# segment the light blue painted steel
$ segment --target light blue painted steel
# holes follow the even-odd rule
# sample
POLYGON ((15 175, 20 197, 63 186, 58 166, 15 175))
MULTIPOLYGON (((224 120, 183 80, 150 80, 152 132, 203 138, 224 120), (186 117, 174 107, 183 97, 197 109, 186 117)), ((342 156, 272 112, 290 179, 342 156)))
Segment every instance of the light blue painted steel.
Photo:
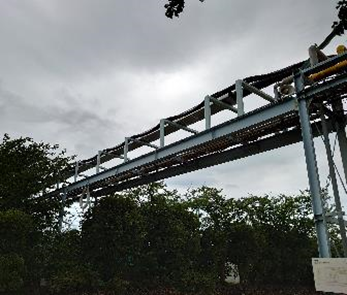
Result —
POLYGON ((160 122, 160 148, 164 147, 165 143, 165 119, 161 119, 160 122))
POLYGON ((211 103, 210 96, 206 96, 204 102, 204 109, 205 125, 205 129, 207 130, 211 128, 211 103))
POLYGON ((126 162, 115 167, 95 175, 93 175, 86 179, 74 183, 67 187, 67 192, 78 189, 129 170, 140 167, 143 165, 174 155, 212 140, 217 139, 230 134, 264 122, 273 118, 295 111, 296 107, 295 99, 291 97, 291 99, 265 108, 246 116, 241 119, 234 119, 199 133, 191 136, 167 146, 164 147, 154 152, 149 153, 135 159, 126 162))
POLYGON ((193 134, 195 134, 199 133, 199 132, 190 128, 177 123, 169 120, 164 119, 164 122, 168 124, 176 127, 180 129, 184 130, 193 134))
POLYGON ((243 81, 241 80, 237 80, 235 83, 236 97, 238 113, 238 116, 240 116, 244 114, 244 110, 243 93, 243 81))
POLYGON ((317 164, 314 144, 312 134, 306 99, 300 96, 304 88, 304 79, 302 74, 298 72, 294 77, 295 86, 297 94, 299 106, 299 112, 305 156, 312 200, 312 204, 316 228, 317 234, 319 251, 320 257, 324 258, 331 257, 329 241, 324 210, 321 197, 321 188, 320 184, 317 164))
POLYGON ((76 161, 75 164, 75 171, 74 178, 74 182, 77 182, 78 176, 79 170, 78 172, 79 168, 79 161, 76 161))
POLYGON ((124 150, 123 154, 124 160, 123 158, 124 162, 126 162, 128 161, 128 151, 129 139, 130 138, 126 137, 124 143, 124 150))
POLYGON ((96 174, 98 174, 100 171, 100 165, 101 161, 100 160, 102 151, 98 151, 97 158, 96 170, 96 174))
POLYGON ((338 187, 335 169, 332 153, 329 137, 329 135, 323 107, 320 108, 323 135, 325 148, 326 150, 327 160, 329 168, 329 173, 331 181, 334 197, 339 226, 343 249, 344 253, 344 257, 347 257, 347 244, 346 231, 343 216, 340 195, 338 187))
POLYGON ((135 138, 130 138, 132 137, 128 138, 128 142, 130 143, 131 142, 136 142, 141 144, 142 145, 143 145, 156 149, 160 148, 159 147, 153 144, 146 142, 143 141, 135 138))
POLYGON ((257 88, 243 81, 242 80, 242 85, 244 89, 246 89, 264 99, 270 102, 275 102, 275 99, 271 96, 261 90, 257 89, 257 88))
POLYGON ((215 98, 211 97, 210 96, 210 101, 217 105, 218 105, 223 108, 226 109, 230 110, 237 114, 238 112, 237 108, 236 108, 231 105, 225 103, 215 98))

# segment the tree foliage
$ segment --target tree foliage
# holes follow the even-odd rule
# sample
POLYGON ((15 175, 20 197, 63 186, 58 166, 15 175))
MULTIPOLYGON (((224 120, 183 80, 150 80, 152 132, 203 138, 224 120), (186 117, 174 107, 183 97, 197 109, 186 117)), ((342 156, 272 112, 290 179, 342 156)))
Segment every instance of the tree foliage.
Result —
POLYGON ((194 276, 194 267, 199 250, 199 220, 192 212, 188 211, 185 205, 178 201, 177 193, 168 191, 161 182, 154 184, 103 199, 85 215, 82 225, 82 238, 85 258, 89 261, 93 269, 98 272, 105 285, 112 285, 112 282, 122 282, 125 286, 129 281, 134 286, 140 286, 149 288, 172 287, 183 289, 197 287, 191 284, 194 276))
POLYGON ((22 290, 24 282, 24 261, 22 257, 15 253, 5 254, 0 255, 0 292, 3 292, 5 294, 15 294, 22 290))
POLYGON ((0 188, 0 257, 1 263, 0 290, 7 294, 18 291, 22 288, 29 290, 37 289, 41 278, 43 277, 46 269, 45 255, 49 244, 48 236, 57 229, 57 216, 62 206, 58 199, 48 199, 42 197, 42 192, 47 188, 58 181, 61 172, 69 166, 70 157, 66 157, 63 151, 58 153, 58 146, 35 142, 32 138, 12 139, 6 134, 0 144, 0 165, 1 169, 0 188))
POLYGON ((337 2, 336 8, 338 11, 338 21, 334 21, 333 25, 332 26, 336 31, 338 35, 342 35, 347 28, 347 2, 346 0, 342 0, 337 2))
POLYGON ((200 251, 199 238, 199 220, 192 212, 188 211, 175 192, 170 192, 160 183, 152 193, 146 196, 145 200, 141 205, 141 212, 144 217, 145 225, 145 239, 142 257, 144 258, 143 265, 146 266, 143 272, 145 281, 155 283, 155 285, 160 285, 179 288, 180 289, 194 289, 198 287, 193 281, 193 277, 199 274, 194 273, 198 255, 200 251))
POLYGON ((77 230, 71 230, 61 233, 56 233, 50 236, 50 240, 47 244, 45 271, 44 279, 45 277, 50 283, 49 289, 55 294, 70 294, 96 291, 100 285, 100 277, 98 273, 92 270, 89 264, 85 260, 83 251, 81 233, 77 230))
POLYGON ((191 208, 199 212, 203 227, 202 238, 204 253, 203 261, 206 266, 212 265, 217 273, 220 280, 224 282, 227 263, 233 263, 239 266, 241 278, 244 282, 257 283, 303 283, 312 281, 310 265, 310 258, 317 254, 313 223, 310 196, 307 192, 303 192, 298 196, 251 196, 239 199, 227 199, 222 195, 220 190, 213 188, 203 187, 189 192, 188 201, 191 208))
POLYGON ((140 213, 137 201, 128 197, 122 197, 117 195, 113 197, 102 199, 99 204, 90 210, 85 216, 82 226, 82 245, 85 258, 93 265, 93 269, 99 273, 103 281, 107 283, 118 277, 126 279, 130 278, 132 274, 133 265, 138 263, 144 238, 143 217, 140 213))
MULTIPOLYGON (((334 21, 332 27, 337 35, 341 35, 344 34, 344 33, 347 28, 347 0, 338 0, 336 6, 337 11, 338 9, 337 17, 338 15, 338 21, 334 21)), ((165 14, 167 18, 179 17, 182 12, 184 11, 185 5, 185 0, 167 0, 167 2, 164 6, 165 10, 165 14)), ((199 0, 200 2, 204 2, 204 0, 199 0)))
MULTIPOLYGON (((185 0, 168 0, 168 3, 164 5, 164 6, 166 10, 165 14, 166 16, 167 17, 172 19, 174 17, 179 17, 179 15, 183 12, 185 5, 185 0)), ((199 0, 200 2, 204 2, 204 0, 199 0)))
POLYGON ((31 269, 30 265, 27 264, 30 260, 35 241, 35 234, 31 217, 21 211, 15 210, 9 210, 7 211, 0 211, 0 291, 9 293, 21 290, 24 284, 26 277, 25 268, 31 269))
MULTIPOLYGON (((312 284, 311 258, 317 256, 317 247, 309 193, 305 191, 296 196, 253 196, 237 199, 224 196, 222 190, 206 187, 189 190, 183 195, 166 187, 164 183, 154 183, 102 198, 87 211, 81 221, 81 230, 55 231, 57 214, 61 207, 57 200, 44 200, 39 193, 57 180, 61 171, 67 168, 71 159, 62 153, 57 152, 57 147, 35 142, 30 138, 11 139, 6 135, 0 146, 0 162, 4 175, 0 182, 0 294, 32 294, 40 289, 40 281, 45 283, 44 289, 52 294, 77 294, 102 291, 112 294, 131 294, 139 290, 173 290, 210 293, 218 286, 225 285, 225 279, 229 274, 231 266, 237 266, 243 284, 252 285, 274 284, 283 285, 293 285, 312 284)), ((332 228, 333 241, 338 244, 340 238, 332 228)))
POLYGON ((306 191, 297 196, 250 196, 240 199, 228 199, 217 188, 203 187, 189 191, 182 196, 175 191, 169 191, 163 183, 155 183, 150 185, 130 190, 102 199, 84 215, 80 236, 77 232, 72 235, 75 245, 64 246, 64 242, 59 243, 64 248, 81 249, 67 256, 62 248, 51 253, 62 253, 56 263, 54 282, 55 290, 83 290, 92 273, 95 281, 89 288, 107 291, 143 289, 159 289, 168 288, 193 292, 213 290, 216 285, 224 284, 230 265, 237 265, 243 284, 272 284, 303 285, 312 284, 311 258, 317 256, 317 248, 312 215, 310 196, 306 191), (77 264, 80 269, 78 276, 70 274, 69 270, 74 269, 77 264), (59 273, 59 269, 66 270, 59 273))
POLYGON ((39 197, 47 188, 57 183, 61 176, 62 171, 66 171, 72 158, 65 156, 65 150, 59 152, 59 146, 47 144, 42 142, 38 143, 29 137, 24 138, 12 139, 6 134, 0 144, 0 165, 2 174, 0 180, 0 210, 17 209, 32 215, 35 220, 35 224, 43 229, 53 226, 56 222, 55 218, 61 207, 60 200, 43 198, 39 197))

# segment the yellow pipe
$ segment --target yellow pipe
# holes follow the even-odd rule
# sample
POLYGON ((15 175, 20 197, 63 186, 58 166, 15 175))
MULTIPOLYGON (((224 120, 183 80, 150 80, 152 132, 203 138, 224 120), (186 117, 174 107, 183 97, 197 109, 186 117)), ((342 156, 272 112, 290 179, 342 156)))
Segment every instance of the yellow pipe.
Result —
MULTIPOLYGON (((343 61, 333 66, 314 74, 310 75, 309 78, 310 79, 313 81, 318 81, 337 73, 343 70, 347 67, 347 60, 345 61, 343 61)), ((347 48, 343 45, 339 45, 336 49, 337 54, 339 55, 345 53, 347 50, 347 48)))
POLYGON ((319 72, 311 75, 308 77, 313 81, 318 81, 323 79, 327 77, 337 73, 347 68, 347 60, 345 60, 333 66, 319 72))

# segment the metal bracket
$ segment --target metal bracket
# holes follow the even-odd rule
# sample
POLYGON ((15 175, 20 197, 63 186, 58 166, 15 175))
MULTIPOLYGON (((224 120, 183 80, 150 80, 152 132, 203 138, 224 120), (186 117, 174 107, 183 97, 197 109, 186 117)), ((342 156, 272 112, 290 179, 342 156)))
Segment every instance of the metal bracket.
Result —
POLYGON ((90 206, 91 202, 90 199, 90 195, 89 186, 87 186, 87 187, 83 189, 79 202, 80 206, 83 211, 89 206, 90 206), (87 198, 86 202, 83 201, 83 198, 85 194, 87 198))
POLYGON ((131 142, 136 142, 142 145, 143 145, 156 149, 160 148, 159 147, 155 145, 141 140, 134 138, 130 138, 132 137, 128 138, 128 141, 131 142))
POLYGON ((205 124, 205 128, 206 130, 211 128, 211 107, 210 96, 206 96, 204 102, 204 112, 205 124))
POLYGON ((96 173, 99 173, 101 169, 102 170, 107 170, 107 168, 101 166, 101 159, 102 151, 98 151, 97 158, 96 173))
POLYGON ((76 161, 75 164, 75 171, 74 178, 74 182, 77 182, 78 177, 82 177, 86 178, 90 177, 87 175, 78 173, 80 165, 79 166, 80 161, 76 161))
POLYGON ((257 88, 243 81, 242 82, 243 89, 245 89, 253 93, 266 100, 270 102, 275 102, 276 100, 276 99, 268 94, 257 88))
POLYGON ((124 143, 124 149, 123 156, 124 162, 126 162, 130 160, 127 155, 129 151, 129 143, 134 142, 140 143, 141 145, 145 145, 151 147, 155 149, 158 149, 159 147, 155 145, 138 139, 130 137, 126 137, 124 143))
POLYGON ((166 119, 161 119, 160 122, 160 148, 164 147, 165 143, 165 124, 171 125, 176 127, 176 128, 184 130, 191 133, 195 135, 199 133, 199 132, 188 127, 177 123, 166 119))
POLYGON ((238 112, 237 108, 234 107, 219 100, 213 97, 209 96, 211 102, 212 102, 217 105, 218 105, 223 108, 226 109, 230 110, 237 114, 238 112))
POLYGON ((74 182, 77 182, 78 175, 79 165, 79 161, 76 161, 75 164, 75 171, 74 178, 74 182))
POLYGON ((241 80, 236 80, 235 85, 236 98, 237 104, 238 116, 242 116, 244 114, 244 110, 243 93, 243 81, 241 80))
POLYGON ((231 110, 232 111, 237 114, 239 113, 238 109, 217 99, 211 96, 206 96, 204 102, 204 109, 205 125, 205 129, 210 129, 211 127, 211 103, 213 103, 225 109, 231 110))
POLYGON ((126 137, 124 143, 124 150, 123 152, 124 162, 127 162, 129 160, 127 156, 128 152, 129 139, 130 138, 126 137))

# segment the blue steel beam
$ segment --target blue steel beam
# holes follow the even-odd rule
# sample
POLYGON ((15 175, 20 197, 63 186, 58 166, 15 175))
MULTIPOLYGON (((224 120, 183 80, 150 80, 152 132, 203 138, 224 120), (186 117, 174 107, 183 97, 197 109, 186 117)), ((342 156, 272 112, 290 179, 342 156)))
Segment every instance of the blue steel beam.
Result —
MULTIPOLYGON (((290 145, 302 141, 301 130, 297 128, 292 130, 283 132, 264 139, 221 152, 217 152, 211 155, 209 155, 190 161, 181 163, 180 165, 173 166, 162 170, 127 181, 104 188, 93 192, 92 196, 99 197, 116 192, 157 181, 202 169, 241 159, 290 145)), ((312 127, 313 138, 322 135, 322 128, 319 122, 314 124, 314 128, 312 127)), ((334 131, 331 121, 327 121, 327 129, 329 133, 334 131)))
MULTIPOLYGON (((212 95, 215 98, 217 98, 231 106, 236 104, 237 100, 238 110, 238 115, 243 115, 243 97, 249 95, 248 90, 243 93, 242 84, 242 80, 238 80, 235 85, 227 88, 212 95)), ((78 172, 83 172, 97 166, 99 161, 99 165, 106 162, 119 157, 123 154, 124 143, 112 148, 106 149, 99 155, 99 160, 96 156, 82 161, 78 172)), ((302 62, 290 67, 265 75, 250 77, 246 78, 245 81, 253 83, 255 87, 261 89, 281 80, 286 76, 282 76, 287 72, 289 68, 292 70, 302 66, 302 62), (269 78, 273 83, 266 82, 269 78)), ((175 123, 186 126, 193 124, 198 121, 203 120, 204 116, 203 117, 204 108, 202 103, 202 105, 194 107, 195 111, 191 112, 188 111, 176 116, 175 123)), ((304 75, 308 75, 324 69, 346 59, 347 59, 347 54, 343 54, 330 59, 308 69, 303 70, 304 75)), ((144 134, 140 139, 146 142, 152 142, 160 138, 159 129, 159 125, 157 130, 153 130, 144 134)), ((166 135, 170 134, 178 130, 177 126, 169 125, 165 131, 166 135)), ((127 145, 129 151, 133 150, 141 146, 141 144, 134 142, 132 142, 127 145)), ((211 105, 210 110, 212 115, 220 111, 220 108, 214 105, 211 105)), ((73 169, 70 171, 65 171, 65 177, 67 178, 75 174, 73 169)))
POLYGON ((324 209, 321 197, 321 188, 320 184, 315 150, 310 122, 310 117, 307 105, 307 99, 302 94, 304 87, 304 78, 301 72, 297 72, 294 77, 295 87, 298 95, 300 122, 302 133, 303 143, 305 154, 306 164, 309 181, 314 217, 316 228, 318 241, 319 253, 320 257, 324 258, 331 257, 331 253, 330 248, 324 209))
MULTIPOLYGON (((296 103, 294 98, 290 98, 287 100, 259 109, 256 111, 226 122, 195 135, 191 136, 179 141, 134 159, 126 162, 95 175, 93 175, 85 179, 76 182, 70 185, 65 188, 67 193, 92 185, 121 173, 135 169, 141 169, 142 166, 155 161, 162 160, 196 147, 239 131, 244 130, 263 123, 270 120, 284 115, 296 111, 296 103)), ((61 193, 62 190, 57 190, 49 194, 49 195, 61 193)))
MULTIPOLYGON (((90 185, 95 189, 105 186, 105 181, 118 175, 126 173, 131 173, 127 176, 129 180, 133 176, 139 174, 145 165, 154 165, 160 161, 167 161, 176 157, 185 152, 200 148, 205 144, 212 142, 229 135, 229 137, 234 133, 252 130, 255 125, 263 125, 277 117, 285 117, 286 114, 292 113, 297 113, 297 99, 294 97, 288 97, 285 101, 281 101, 271 104, 265 106, 252 112, 236 118, 204 131, 149 153, 109 169, 76 182, 66 187, 66 192, 68 193, 79 190, 90 185)), ((314 97, 322 97, 328 93, 332 92, 338 95, 344 94, 347 81, 347 76, 343 75, 323 84, 319 84, 307 89, 302 89, 301 94, 304 100, 314 97)), ((62 193, 62 188, 48 194, 47 196, 54 195, 62 193)))

